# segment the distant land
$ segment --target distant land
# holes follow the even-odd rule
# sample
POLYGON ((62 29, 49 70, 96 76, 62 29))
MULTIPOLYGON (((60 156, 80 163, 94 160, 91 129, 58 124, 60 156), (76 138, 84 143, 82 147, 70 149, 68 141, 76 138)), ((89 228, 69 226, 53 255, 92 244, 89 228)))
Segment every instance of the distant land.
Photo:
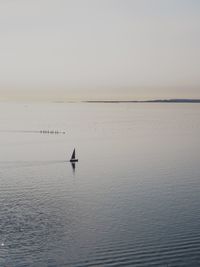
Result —
POLYGON ((93 100, 83 101, 81 102, 92 103, 200 103, 200 99, 155 99, 153 100, 93 100))

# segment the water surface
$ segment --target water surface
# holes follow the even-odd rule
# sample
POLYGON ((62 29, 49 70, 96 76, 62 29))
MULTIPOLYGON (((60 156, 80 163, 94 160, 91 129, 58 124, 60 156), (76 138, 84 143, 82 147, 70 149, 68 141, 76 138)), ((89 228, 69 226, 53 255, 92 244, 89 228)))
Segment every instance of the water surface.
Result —
POLYGON ((1 103, 0 108, 0 251, 0 266, 20 267, 33 266, 137 266, 200 266, 200 178, 200 141, 200 104, 93 104, 89 103, 45 104, 1 103), (75 146, 79 160, 74 171, 68 161, 75 146), (66 132, 65 134, 40 134, 41 130, 48 130, 66 132))

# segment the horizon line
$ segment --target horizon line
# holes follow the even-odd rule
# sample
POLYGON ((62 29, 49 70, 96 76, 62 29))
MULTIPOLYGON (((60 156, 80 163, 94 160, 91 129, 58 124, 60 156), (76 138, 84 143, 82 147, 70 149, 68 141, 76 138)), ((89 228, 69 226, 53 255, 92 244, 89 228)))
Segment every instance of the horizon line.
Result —
POLYGON ((72 100, 47 100, 43 99, 39 100, 33 99, 32 100, 28 99, 15 99, 17 100, 11 99, 0 99, 0 102, 20 102, 24 103, 29 102, 37 102, 56 103, 200 103, 200 98, 157 98, 159 99, 155 98, 154 99, 138 100, 133 100, 135 99, 129 100, 125 99, 121 100, 117 99, 107 100, 106 99, 102 100, 89 100, 91 99, 85 100, 81 100, 76 99, 72 100))

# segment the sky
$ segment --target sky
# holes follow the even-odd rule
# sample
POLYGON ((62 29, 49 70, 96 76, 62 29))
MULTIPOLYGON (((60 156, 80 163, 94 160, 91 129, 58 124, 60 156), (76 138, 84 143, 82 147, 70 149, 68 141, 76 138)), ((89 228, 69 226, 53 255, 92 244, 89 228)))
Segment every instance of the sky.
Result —
POLYGON ((200 0, 195 0, 0 0, 0 99, 23 98, 51 100, 69 100, 78 99, 87 100, 118 99, 129 100, 134 99, 171 98, 200 98, 200 0))

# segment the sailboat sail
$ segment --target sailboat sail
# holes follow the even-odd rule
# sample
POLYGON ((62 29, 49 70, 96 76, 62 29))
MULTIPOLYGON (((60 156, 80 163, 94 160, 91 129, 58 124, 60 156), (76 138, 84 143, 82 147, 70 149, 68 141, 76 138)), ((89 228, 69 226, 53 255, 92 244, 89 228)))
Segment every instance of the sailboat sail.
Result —
POLYGON ((75 159, 75 149, 74 149, 72 154, 71 159, 75 159))
POLYGON ((78 160, 77 158, 76 160, 75 153, 75 149, 74 149, 71 157, 70 162, 77 162, 78 160))

